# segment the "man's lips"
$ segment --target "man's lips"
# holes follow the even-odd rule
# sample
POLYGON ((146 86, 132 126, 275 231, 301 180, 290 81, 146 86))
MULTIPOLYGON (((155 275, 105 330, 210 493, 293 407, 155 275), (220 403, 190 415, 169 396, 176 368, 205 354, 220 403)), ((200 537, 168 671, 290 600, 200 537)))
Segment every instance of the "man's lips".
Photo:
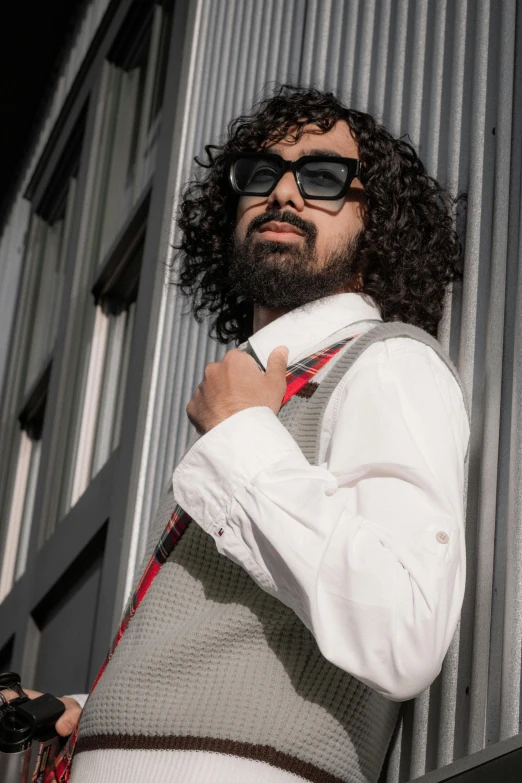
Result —
POLYGON ((259 233, 267 233, 271 235, 279 235, 280 238, 290 235, 303 236, 303 233, 295 227, 287 223, 270 222, 265 224, 259 229, 259 233))

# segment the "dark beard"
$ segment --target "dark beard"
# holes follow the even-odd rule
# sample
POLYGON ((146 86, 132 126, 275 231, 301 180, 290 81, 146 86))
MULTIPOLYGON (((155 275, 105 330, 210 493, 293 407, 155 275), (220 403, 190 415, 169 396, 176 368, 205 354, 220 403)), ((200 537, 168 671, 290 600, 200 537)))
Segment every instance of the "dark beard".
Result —
POLYGON ((332 250, 320 268, 316 250, 316 229, 292 213, 265 214, 254 219, 249 226, 245 239, 240 242, 234 239, 229 268, 229 278, 230 292, 259 306, 294 309, 313 301, 340 292, 357 272, 356 256, 359 235, 332 250), (289 223, 305 232, 303 240, 286 242, 260 239, 256 229, 271 220, 289 223))

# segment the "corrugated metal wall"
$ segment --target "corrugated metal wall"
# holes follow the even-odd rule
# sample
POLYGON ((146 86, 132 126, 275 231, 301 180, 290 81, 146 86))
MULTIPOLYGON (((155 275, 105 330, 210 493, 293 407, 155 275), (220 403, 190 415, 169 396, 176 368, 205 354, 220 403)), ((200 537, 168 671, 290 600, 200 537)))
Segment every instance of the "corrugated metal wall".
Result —
POLYGON ((85 8, 83 16, 78 24, 75 37, 59 72, 55 89, 43 123, 26 162, 26 167, 21 176, 18 190, 0 238, 0 393, 3 387, 5 367, 13 320, 24 250, 24 246, 30 212, 30 206, 23 196, 30 178, 48 140, 54 125, 109 3, 109 0, 92 0, 85 8))
MULTIPOLYGON (((193 40, 189 44, 188 82, 184 101, 177 192, 190 171, 192 158, 222 134, 227 122, 263 95, 263 85, 270 80, 295 81, 334 89, 349 106, 374 113, 394 134, 408 134, 432 174, 456 192, 467 193, 467 214, 462 226, 466 249, 465 281, 451 293, 439 334, 459 368, 472 403, 472 433, 467 510, 468 586, 461 624, 438 680, 426 693, 407 706, 389 766, 388 783, 406 781, 520 731, 520 682, 522 630, 521 463, 522 370, 521 361, 522 294, 518 272, 522 256, 519 236, 520 206, 521 138, 519 131, 522 112, 520 57, 522 50, 521 13, 517 17, 515 0, 289 0, 198 0, 193 40)), ((162 290, 159 325, 154 346, 154 361, 135 511, 128 582, 143 547, 143 539, 162 486, 190 440, 185 408, 207 362, 221 358, 224 349, 209 340, 204 329, 182 314, 182 303, 165 283, 162 290)), ((172 243, 178 239, 173 226, 172 243)))
MULTIPOLYGON (((305 20, 306 4, 300 0, 265 0, 261 2, 238 0, 198 1, 195 6, 194 38, 186 47, 189 59, 184 104, 178 108, 182 118, 174 213, 177 208, 177 194, 192 170, 193 157, 204 153, 204 145, 222 135, 229 121, 262 95, 262 86, 267 82, 298 79, 305 20)), ((125 594, 130 592, 134 571, 143 551, 148 527, 161 491, 174 464, 180 460, 186 450, 190 434, 185 408, 202 376, 205 365, 222 357, 226 349, 207 337, 208 329, 195 323, 191 316, 183 315, 188 307, 175 294, 168 282, 169 270, 162 285, 159 324, 154 347, 154 359, 136 501, 133 508, 132 539, 125 594)), ((170 246, 178 242, 174 224, 170 246)))

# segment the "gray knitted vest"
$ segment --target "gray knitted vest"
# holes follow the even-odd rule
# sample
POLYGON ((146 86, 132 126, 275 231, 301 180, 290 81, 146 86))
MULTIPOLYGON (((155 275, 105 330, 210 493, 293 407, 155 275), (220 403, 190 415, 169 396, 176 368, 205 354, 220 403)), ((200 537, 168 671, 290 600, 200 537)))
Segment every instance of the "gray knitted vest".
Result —
MULTIPOLYGON (((193 522, 161 570, 130 623, 105 672, 88 701, 82 717, 77 753, 101 749, 148 749, 213 751, 263 761, 319 783, 376 783, 401 705, 388 700, 326 660, 321 654, 313 636, 290 609, 262 590, 242 568, 217 552, 213 539, 193 522)), ((319 385, 310 383, 281 410, 279 417, 312 464, 317 464, 321 421, 331 393, 359 354, 374 341, 404 336, 426 342, 445 360, 459 382, 457 372, 437 341, 420 329, 400 323, 384 323, 366 332, 343 348, 319 385)), ((147 562, 175 505, 171 483, 162 496, 143 563, 147 562)))

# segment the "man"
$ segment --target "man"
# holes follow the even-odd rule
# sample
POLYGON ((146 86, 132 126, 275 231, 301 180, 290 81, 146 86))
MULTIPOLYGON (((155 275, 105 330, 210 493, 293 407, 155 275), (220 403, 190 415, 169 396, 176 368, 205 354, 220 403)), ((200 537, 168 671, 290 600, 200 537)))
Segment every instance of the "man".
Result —
MULTIPOLYGON (((172 485, 162 498, 143 566, 149 564, 121 638, 84 709, 72 769, 72 783, 155 780, 193 782, 377 781, 397 718, 399 703, 422 692, 436 678, 456 627, 464 592, 463 486, 469 427, 459 379, 434 339, 447 284, 459 276, 460 246, 452 227, 449 199, 428 175, 410 145, 393 138, 368 115, 348 110, 330 93, 285 86, 248 116, 236 119, 216 157, 210 152, 206 178, 187 187, 180 210, 179 285, 193 300, 194 313, 212 312, 217 339, 241 344, 221 361, 209 365, 186 411, 200 437, 174 470, 172 485), (170 518, 177 537, 162 568, 157 568, 153 548, 170 518), (351 353, 373 332, 380 336, 354 360, 351 353)), ((78 707, 69 703, 63 719, 76 722, 78 707)))

